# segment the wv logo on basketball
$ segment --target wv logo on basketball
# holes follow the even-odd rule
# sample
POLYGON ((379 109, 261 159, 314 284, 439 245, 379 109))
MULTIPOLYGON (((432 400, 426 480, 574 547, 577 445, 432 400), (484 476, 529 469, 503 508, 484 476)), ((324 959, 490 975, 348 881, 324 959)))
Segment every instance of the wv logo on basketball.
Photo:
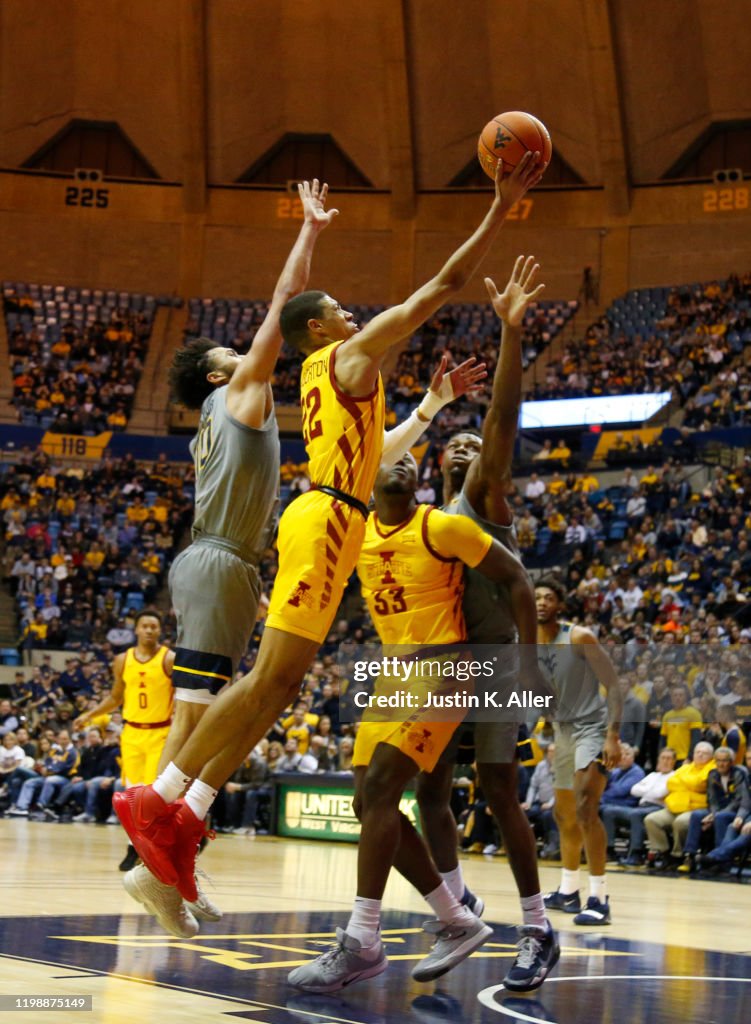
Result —
POLYGON ((503 128, 498 126, 494 146, 495 149, 504 148, 507 142, 511 141, 511 136, 504 133, 503 128))
POLYGON ((299 581, 291 597, 287 603, 294 607, 298 607, 302 604, 307 607, 313 608, 313 601, 312 596, 307 592, 311 589, 310 585, 302 581, 299 581))

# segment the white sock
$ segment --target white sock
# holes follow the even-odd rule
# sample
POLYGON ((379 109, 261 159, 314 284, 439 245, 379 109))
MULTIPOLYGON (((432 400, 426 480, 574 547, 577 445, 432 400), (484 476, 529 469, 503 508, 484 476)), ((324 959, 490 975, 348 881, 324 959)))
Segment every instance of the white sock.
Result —
POLYGON ((376 945, 380 923, 382 901, 357 896, 354 902, 352 914, 345 930, 348 935, 358 940, 362 947, 361 953, 367 954, 368 948, 376 945))
POLYGON ((596 876, 590 875, 589 884, 589 893, 590 897, 595 897, 600 903, 604 903, 606 900, 606 876, 596 876))
POLYGON ((571 871, 564 868, 562 870, 562 879, 559 888, 560 894, 569 895, 578 892, 580 884, 580 873, 579 869, 571 871))
POLYGON ((171 803, 179 798, 190 784, 191 780, 176 766, 174 762, 170 762, 153 784, 153 788, 165 802, 171 803))
POLYGON ((520 901, 522 912, 524 925, 532 925, 540 927, 547 927, 547 921, 542 893, 538 893, 528 897, 521 897, 520 901))
POLYGON ((465 883, 463 878, 461 866, 457 865, 453 870, 446 872, 440 872, 442 878, 452 894, 460 902, 464 895, 465 887, 465 883))
POLYGON ((474 922, 475 917, 466 906, 462 906, 449 889, 446 883, 442 882, 438 887, 424 897, 431 907, 439 920, 446 924, 461 924, 468 925, 474 922))
POLYGON ((206 817, 211 806, 217 795, 217 791, 213 789, 198 778, 191 785, 185 798, 186 803, 199 821, 203 821, 206 817))

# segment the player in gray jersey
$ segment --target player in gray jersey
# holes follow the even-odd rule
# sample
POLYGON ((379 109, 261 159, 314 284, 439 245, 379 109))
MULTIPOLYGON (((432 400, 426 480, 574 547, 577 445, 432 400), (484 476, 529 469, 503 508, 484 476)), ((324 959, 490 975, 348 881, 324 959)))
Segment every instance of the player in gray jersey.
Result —
POLYGON ((554 762, 555 792, 554 812, 561 839, 562 878, 559 889, 545 897, 546 907, 576 914, 573 922, 578 925, 601 925, 610 923, 610 908, 606 888, 607 837, 599 813, 600 801, 606 782, 607 772, 620 763, 620 734, 623 699, 616 672, 609 657, 590 630, 561 619, 565 604, 565 589, 556 578, 544 578, 536 584, 539 666, 557 694, 558 708, 554 724, 556 748, 554 762), (579 895, 579 869, 582 847, 585 851, 590 874, 590 894, 583 911, 579 895), (606 697, 601 696, 601 686, 605 689, 606 697))
MULTIPOLYGON (((502 322, 502 339, 490 403, 483 425, 482 437, 467 431, 457 434, 447 443, 442 464, 445 510, 469 516, 519 559, 512 513, 507 496, 512 487, 511 467, 521 400, 522 359, 521 348, 522 324, 526 308, 539 297, 544 285, 533 285, 539 268, 532 258, 519 257, 502 294, 489 278, 485 283, 493 306, 502 322)), ((540 986, 558 958, 558 942, 546 916, 539 879, 534 835, 519 800, 516 761, 516 747, 523 711, 518 721, 474 722, 474 743, 480 783, 492 811, 498 819, 520 897, 523 924, 520 930, 519 955, 503 982, 507 989, 526 991, 540 986)), ((457 749, 430 773, 419 776, 417 790, 423 827, 436 864, 453 893, 477 913, 482 913, 483 902, 465 887, 457 855, 456 830, 450 805, 454 763, 457 749)), ((516 645, 516 632, 507 589, 488 580, 472 570, 466 570, 463 608, 470 642, 516 645)), ((510 652, 509 668, 513 670, 517 655, 534 660, 535 651, 515 649, 510 652)))
MULTIPOLYGON (((173 563, 169 577, 170 593, 177 620, 177 644, 173 674, 176 700, 173 721, 160 762, 160 772, 184 744, 221 688, 231 682, 239 661, 247 649, 256 617, 261 592, 257 566, 273 534, 279 482, 280 448, 270 380, 283 342, 278 319, 285 302, 306 289, 314 246, 319 234, 339 211, 325 209, 328 186, 315 180, 298 185, 305 218, 276 287, 267 314, 245 356, 202 337, 176 351, 170 371, 170 385, 175 398, 189 408, 202 409, 197 434, 190 445, 195 467, 195 509, 191 544, 173 563)), ((217 921, 221 914, 200 891, 198 901, 185 906, 177 890, 163 885, 141 864, 125 876, 126 890, 155 914, 166 929, 184 938, 198 932, 197 917, 217 921)))

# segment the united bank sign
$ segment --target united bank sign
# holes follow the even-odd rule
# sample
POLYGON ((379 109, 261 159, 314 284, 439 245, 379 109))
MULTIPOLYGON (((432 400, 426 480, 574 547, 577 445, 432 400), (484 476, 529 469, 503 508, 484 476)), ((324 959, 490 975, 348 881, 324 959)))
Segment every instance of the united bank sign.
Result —
MULTIPOLYGON (((312 838, 356 842, 360 833, 360 826, 353 809, 354 795, 352 789, 336 788, 308 788, 283 783, 278 787, 277 800, 277 833, 283 836, 303 838, 312 838)), ((414 826, 419 827, 416 816, 417 802, 413 794, 404 794, 400 804, 400 809, 414 826)))

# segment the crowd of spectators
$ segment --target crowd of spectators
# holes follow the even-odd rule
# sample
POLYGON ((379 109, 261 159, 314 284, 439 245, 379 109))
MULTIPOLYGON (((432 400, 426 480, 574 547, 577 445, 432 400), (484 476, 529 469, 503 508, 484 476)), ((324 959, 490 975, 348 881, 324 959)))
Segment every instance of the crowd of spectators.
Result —
POLYGON ((685 428, 703 431, 715 428, 731 428, 751 425, 751 371, 746 363, 723 368, 710 383, 702 385, 694 396, 685 404, 683 424, 685 428))
POLYGON ((12 401, 20 422, 60 433, 95 435, 103 431, 124 431, 129 419, 152 328, 152 311, 121 306, 86 306, 93 311, 90 315, 77 314, 50 324, 40 324, 31 316, 35 301, 31 296, 5 288, 4 302, 13 393, 12 401))
POLYGON ((162 458, 147 466, 138 465, 132 457, 104 458, 92 468, 60 468, 41 450, 24 452, 0 474, 0 510, 4 533, 4 573, 17 602, 21 649, 41 648, 94 649, 115 653, 132 643, 133 633, 127 622, 128 615, 155 600, 178 543, 191 519, 193 466, 175 467, 162 458))
MULTIPOLYGON (((384 382, 389 407, 396 418, 403 419, 418 402, 443 351, 447 349, 456 364, 472 356, 487 363, 490 375, 495 367, 499 350, 500 330, 499 320, 489 304, 454 304, 445 306, 413 335, 384 382)), ((203 334, 243 354, 248 350, 255 332, 266 314, 266 303, 235 300, 191 300, 185 332, 186 341, 203 334)), ((532 363, 576 312, 578 302, 545 302, 536 303, 527 313, 523 334, 523 360, 525 367, 532 363)), ((296 405, 299 401, 299 357, 284 350, 277 363, 272 382, 276 402, 296 405)), ((445 430, 462 423, 479 423, 482 413, 482 398, 479 410, 477 401, 462 401, 445 412, 443 419, 445 430)), ((365 323, 383 310, 382 306, 356 306, 350 307, 358 322, 365 323)))
MULTIPOLYGON (((691 425, 702 426, 703 419, 695 424, 697 410, 721 400, 713 380, 751 341, 751 273, 742 277, 731 276, 727 281, 673 288, 643 333, 631 333, 618 318, 615 303, 608 313, 586 330, 584 337, 567 344, 561 357, 551 362, 545 369, 544 378, 535 384, 527 397, 531 400, 670 391, 691 416, 691 425)), ((723 394, 720 413, 730 413, 726 406, 743 406, 749 394, 739 391, 738 398, 731 401, 723 394)))

